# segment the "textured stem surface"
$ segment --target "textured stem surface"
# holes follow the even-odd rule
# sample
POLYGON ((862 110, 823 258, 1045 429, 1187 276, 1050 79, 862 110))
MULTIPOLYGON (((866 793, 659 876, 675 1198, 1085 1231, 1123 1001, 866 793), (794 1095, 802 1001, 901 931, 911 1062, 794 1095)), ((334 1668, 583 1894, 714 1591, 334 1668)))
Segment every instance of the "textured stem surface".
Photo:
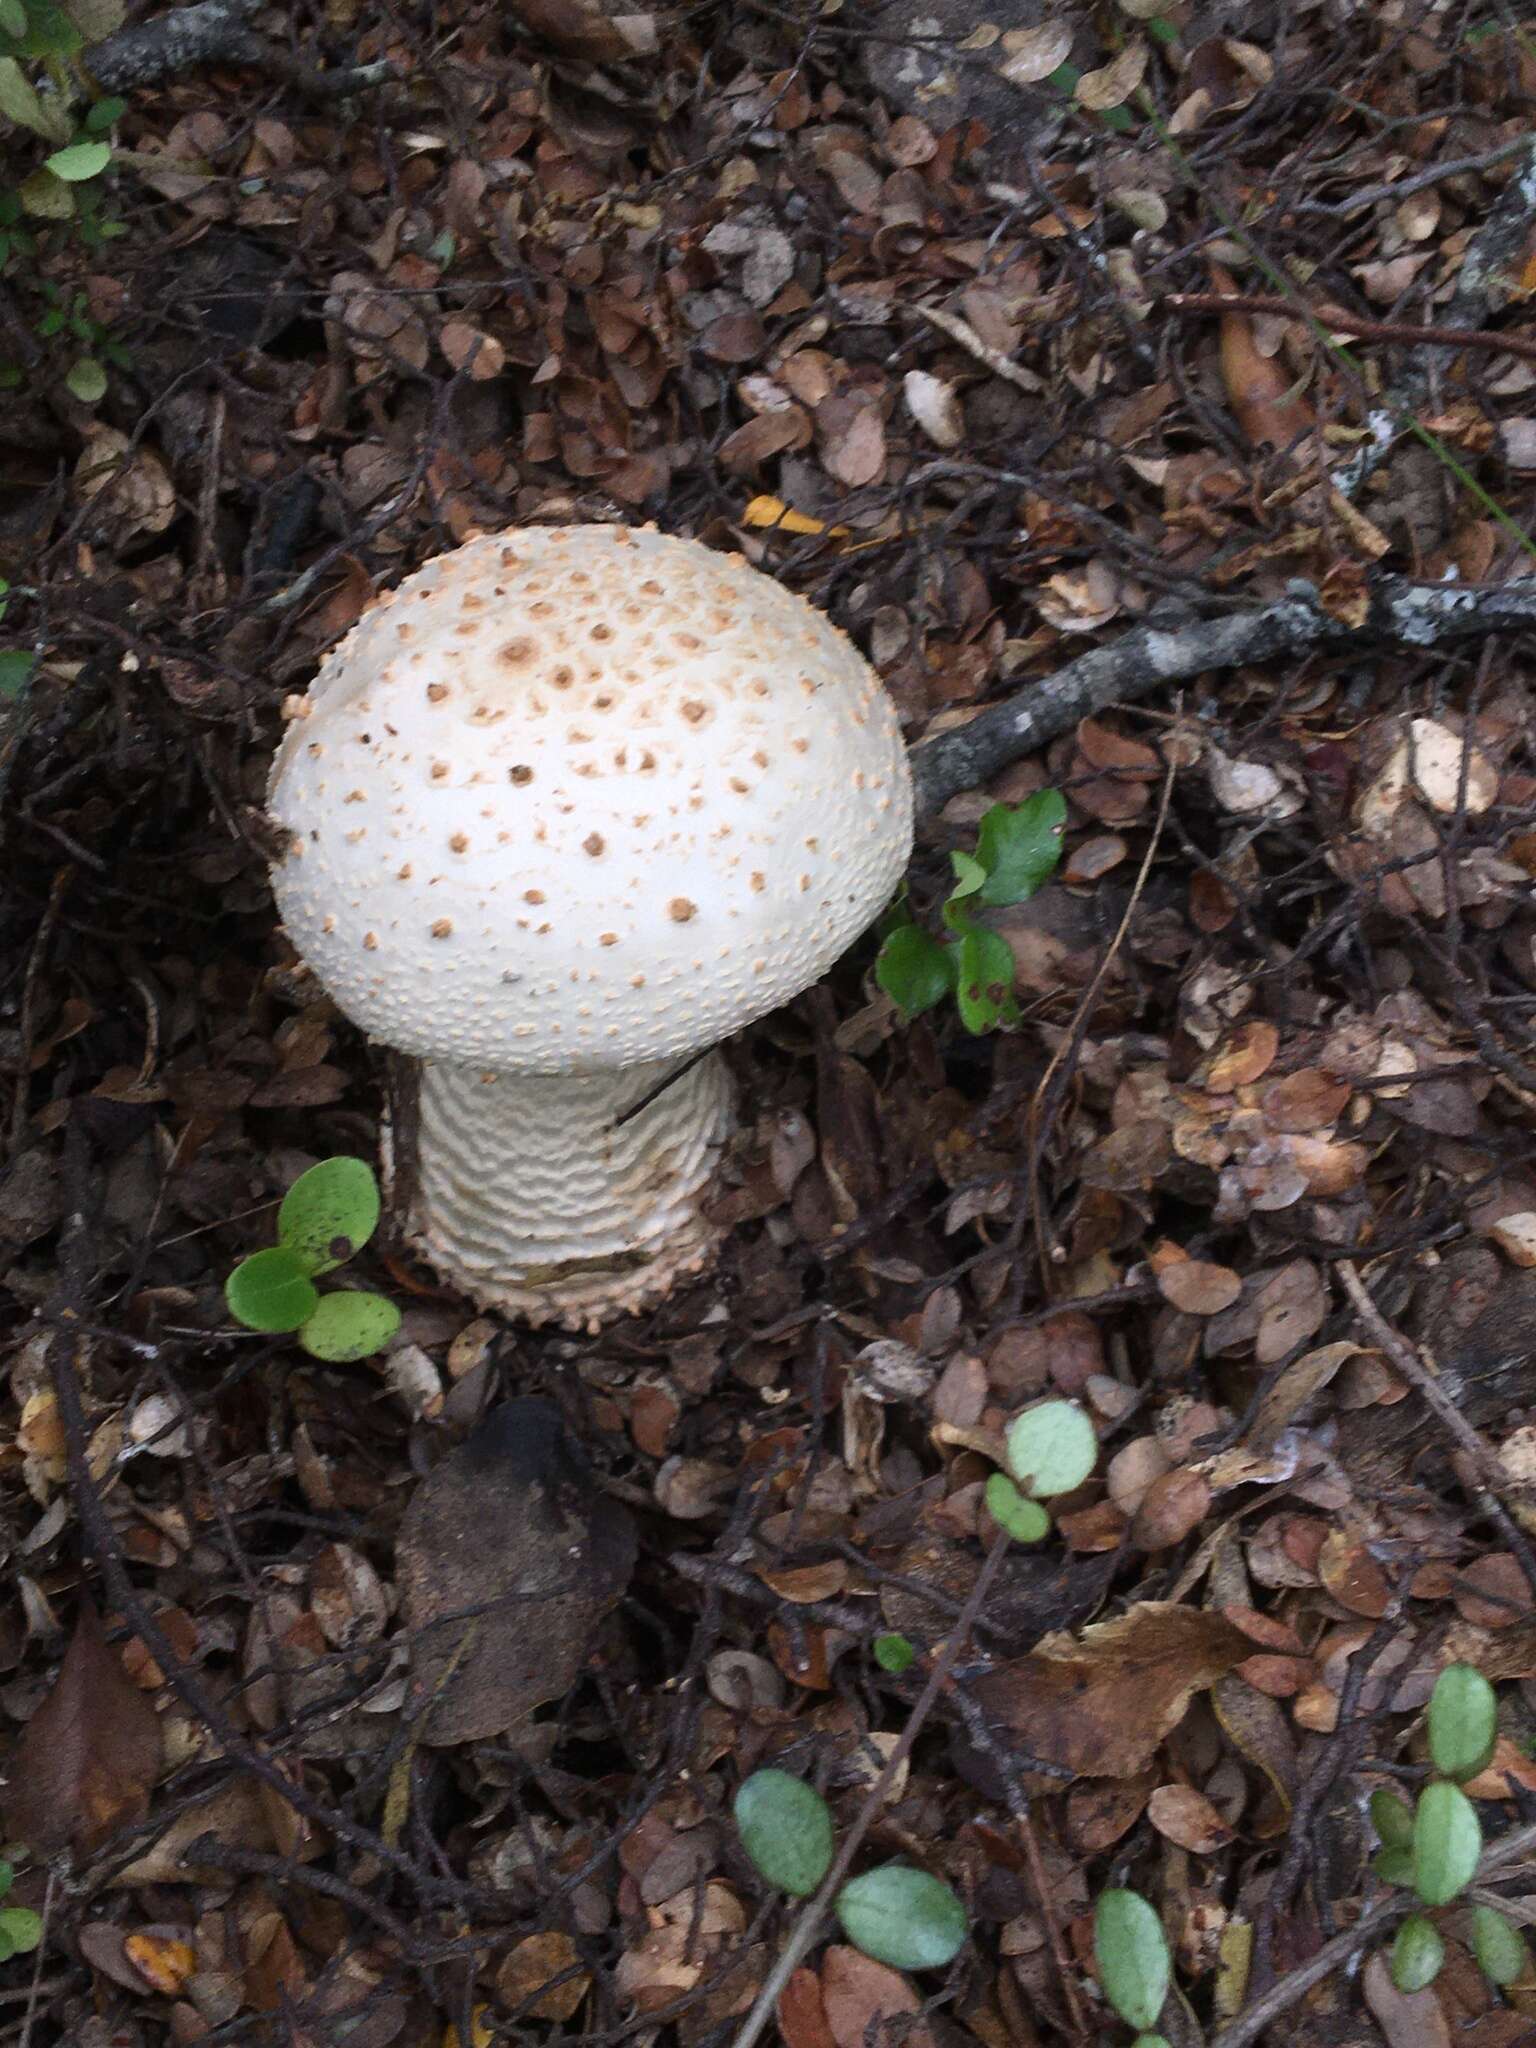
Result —
POLYGON ((699 1212, 732 1121, 730 1076, 721 1055, 712 1052, 662 1087, 676 1060, 583 1076, 520 1076, 452 1063, 421 1063, 416 1188, 411 1237, 439 1272, 484 1306, 530 1321, 590 1329, 663 1298, 680 1275, 701 1269, 721 1234, 699 1212))

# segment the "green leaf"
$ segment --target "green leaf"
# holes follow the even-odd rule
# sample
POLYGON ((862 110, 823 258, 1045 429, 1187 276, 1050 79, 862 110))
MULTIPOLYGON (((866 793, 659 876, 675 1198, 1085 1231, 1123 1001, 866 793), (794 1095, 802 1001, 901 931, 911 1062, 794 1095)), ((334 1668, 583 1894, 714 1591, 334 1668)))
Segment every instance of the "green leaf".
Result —
POLYGON ((15 1944, 10 1937, 0 1925, 0 1962, 8 1961, 15 1954, 15 1944))
POLYGON ((93 135, 101 135, 110 130, 126 111, 126 100, 113 96, 103 98, 92 105, 85 115, 84 126, 87 132, 93 135))
POLYGON ((1489 1980, 1502 1988, 1517 1982, 1526 1974, 1529 1964, 1529 1954, 1522 1934, 1510 1920, 1493 1908, 1480 1905, 1473 1909, 1472 1920, 1473 1951, 1480 1966, 1489 1980))
POLYGON ((1412 1887, 1414 1880, 1414 1868, 1411 1848, 1393 1847, 1379 1850, 1371 1860, 1371 1868, 1384 1882, 1405 1888, 1412 1887))
POLYGON ((0 1933, 6 1937, 10 1945, 9 1953, 31 1953, 40 1946, 43 1935, 43 1924, 39 1915, 30 1909, 16 1907, 0 1908, 0 1933))
POLYGON ((93 357, 82 357, 72 365, 65 379, 67 388, 76 399, 85 404, 95 404, 106 394, 108 382, 105 370, 93 357))
POLYGON ((0 115, 13 122, 47 139, 55 139, 57 131, 35 90, 13 57, 0 57, 0 115))
POLYGON ((28 30, 22 44, 23 53, 32 57, 72 57, 82 48, 83 36, 64 11, 49 0, 26 0, 28 16, 28 30))
POLYGON ((1497 1738, 1497 1704, 1493 1686, 1476 1667, 1457 1662, 1440 1671, 1430 1700, 1427 1718, 1429 1752, 1434 1765, 1444 1776, 1460 1781, 1476 1776, 1492 1758, 1497 1738))
POLYGON ((1390 1955, 1390 1973, 1393 1983, 1400 1992, 1411 1995, 1427 1988, 1438 1974, 1444 1959, 1444 1949, 1441 1937, 1431 1922, 1422 1915, 1415 1915, 1404 1921, 1397 1933, 1390 1955))
POLYGON ((969 1031, 980 1034, 997 1026, 1010 1006, 1015 966, 1012 951, 1000 934, 973 926, 961 939, 957 957, 956 1001, 961 1020, 969 1031))
POLYGON ((19 188, 22 204, 28 215, 39 219, 60 220, 72 218, 75 212, 75 200, 69 185, 61 180, 45 167, 41 167, 26 178, 19 188))
POLYGON ((1051 1526, 1050 1516, 1038 1502, 1024 1497, 1011 1479, 1001 1472, 993 1472, 988 1479, 985 1490, 985 1504, 992 1516, 1009 1535, 1019 1542, 1038 1542, 1049 1533, 1051 1526))
POLYGON ((77 141, 46 158, 46 168, 67 183, 83 182, 100 175, 111 161, 112 151, 110 144, 101 140, 77 141))
POLYGON ((1424 1903, 1432 1907, 1446 1905, 1464 1889, 1475 1873, 1482 1849, 1482 1832, 1476 1811, 1458 1786, 1442 1779, 1430 1783, 1420 1795, 1415 1816, 1413 1848, 1413 1886, 1424 1903))
POLYGON ((736 1795, 733 1811, 743 1848, 762 1877, 772 1886, 805 1898, 817 1890, 831 1864, 834 1846, 832 1817, 826 1803, 813 1787, 783 1771, 770 1768, 757 1771, 742 1784, 736 1795))
POLYGON ((910 1640, 898 1633, 885 1633, 876 1638, 873 1645, 873 1653, 876 1661, 882 1669, 893 1675, 900 1675, 910 1668, 916 1660, 917 1652, 910 1640))
POLYGON ((1148 1901, 1135 1891, 1111 1888, 1100 1895, 1094 1914, 1094 1948, 1100 1981, 1106 1998, 1127 2024, 1144 2031, 1155 2026, 1167 1997, 1171 1973, 1170 1953, 1159 1917, 1148 1901))
POLYGON ((122 0, 64 0, 64 10, 87 46, 99 42, 122 26, 126 16, 126 10, 122 0))
POLYGON ((289 1248, 280 1246, 256 1252, 235 1267, 225 1285, 225 1298, 231 1313, 246 1327, 268 1333, 295 1331, 313 1315, 321 1299, 302 1263, 289 1248))
POLYGON ((1138 2035, 1132 2043, 1130 2048, 1171 2048, 1167 2038, 1160 2034, 1143 2033, 1138 2035))
POLYGON ((962 851, 953 851, 950 856, 952 869, 956 878, 955 887, 950 891, 949 902, 954 903, 980 893, 984 889, 987 879, 986 868, 980 859, 962 851))
POLYGON ((987 872, 981 900, 992 907, 1023 902, 1033 895, 1055 869, 1061 857, 1067 806, 1061 792, 1050 789, 1039 792, 1017 807, 994 805, 981 819, 976 853, 987 872))
POLYGON ((887 936, 876 959, 875 976, 878 985, 910 1019, 941 1002, 953 986, 955 970, 954 953, 913 923, 901 924, 887 936))
POLYGON ((966 1908, 950 1886, 920 1869, 892 1863, 855 1878, 842 1888, 834 1902, 834 1911, 850 1942, 864 1954, 897 1969, 912 1970, 943 1967, 952 1960, 968 1936, 966 1908))
POLYGON ((1369 1811, 1372 1824, 1382 1845, 1389 1849, 1410 1849, 1413 1841, 1413 1809, 1393 1791, 1383 1788, 1370 1795, 1369 1811))
POLYGON ((353 1362, 377 1353, 397 1333, 401 1322, 400 1310, 385 1297, 368 1292, 343 1290, 321 1296, 317 1307, 298 1329, 299 1345, 313 1357, 328 1362, 353 1362))
POLYGON ((15 1875, 14 1866, 8 1861, 0 1859, 0 1897, 4 1896, 10 1889, 14 1881, 15 1875))
POLYGON ((27 683, 35 665, 36 658, 30 651, 13 649, 0 651, 0 699, 14 699, 20 695, 27 683))
POLYGON ((323 1160, 298 1177, 289 1189, 279 1209, 277 1230, 280 1243, 295 1253, 311 1276, 329 1272, 364 1246, 378 1225, 381 1198, 373 1169, 363 1159, 341 1156, 323 1160))
POLYGON ((1073 1491, 1090 1476, 1098 1460, 1099 1446, 1094 1426, 1086 1411, 1076 1402, 1058 1399, 1042 1402, 1024 1412, 1009 1425, 1006 1438, 1008 1465, 1023 1491, 1039 1500, 1073 1491))
POLYGON ((0 0, 0 31, 10 38, 18 41, 25 36, 28 24, 26 12, 19 0, 0 0))

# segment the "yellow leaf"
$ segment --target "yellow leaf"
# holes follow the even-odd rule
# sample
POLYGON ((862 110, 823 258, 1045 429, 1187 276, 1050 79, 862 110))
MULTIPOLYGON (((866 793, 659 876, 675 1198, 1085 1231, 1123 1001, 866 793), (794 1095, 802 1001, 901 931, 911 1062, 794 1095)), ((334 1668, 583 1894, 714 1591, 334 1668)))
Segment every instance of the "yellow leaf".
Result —
POLYGON ((472 2038, 466 2043, 463 2033, 457 2021, 450 2021, 445 2028, 441 2042, 441 2048, 492 2048, 495 2038, 486 2020, 491 2008, 484 2003, 474 2008, 471 2016, 472 2038))
POLYGON ((845 535, 849 530, 844 526, 829 526, 812 516, 800 513, 771 495, 758 495, 749 502, 742 515, 743 523, 753 528, 769 528, 802 535, 829 533, 835 536, 845 535))
POLYGON ((19 194, 23 208, 29 216, 46 219, 70 219, 75 211, 75 201, 70 186, 46 168, 38 168, 19 187, 19 194))

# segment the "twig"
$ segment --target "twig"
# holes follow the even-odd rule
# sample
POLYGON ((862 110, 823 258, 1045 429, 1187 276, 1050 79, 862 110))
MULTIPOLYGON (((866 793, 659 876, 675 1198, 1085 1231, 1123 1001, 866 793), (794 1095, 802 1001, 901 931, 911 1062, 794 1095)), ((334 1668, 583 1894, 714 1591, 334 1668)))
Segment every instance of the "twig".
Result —
MULTIPOLYGON (((1372 1907, 1350 1928, 1328 1942, 1306 1962, 1277 1980, 1267 1991, 1215 2037, 1209 2048, 1248 2048, 1269 2025, 1335 1968, 1349 1964, 1372 1938, 1394 1926, 1418 1907, 1418 1900, 1410 1893, 1372 1907)), ((1479 1863, 1474 1880, 1508 1864, 1522 1861, 1536 1844, 1536 1823, 1512 1831, 1486 1852, 1479 1863)))
POLYGON ((1341 332, 1363 339, 1452 348, 1475 348, 1500 352, 1536 361, 1536 342, 1487 330, 1372 320, 1335 307, 1298 306, 1280 295, 1253 294, 1190 293, 1169 295, 1160 303, 1173 312, 1221 314, 1239 312, 1273 315, 1293 320, 1311 319, 1331 332, 1341 332))
POLYGON ((1378 202, 1396 202, 1416 192, 1454 177, 1476 173, 1494 166, 1527 148, 1529 139, 1524 133, 1483 153, 1442 161, 1397 181, 1358 188, 1339 201, 1301 200, 1287 202, 1282 210, 1289 214, 1344 218, 1378 202))
POLYGON ((45 1956, 48 1948, 57 1883, 57 1869, 50 1863, 46 1880, 44 1902, 41 1917, 41 1933, 36 1951, 34 1966, 28 1990, 28 1999, 17 2048, 29 2048, 39 2006, 45 1956))
MULTIPOLYGON (((1494 305, 1503 271, 1517 257, 1536 212, 1536 141, 1526 136, 1524 157, 1504 188, 1490 214, 1467 247, 1446 316, 1446 330, 1478 330, 1494 305)), ((1384 463, 1399 433, 1415 419, 1444 361, 1438 340, 1420 345, 1401 382, 1367 413, 1366 440, 1353 457, 1335 475, 1336 486, 1347 496, 1354 496, 1384 463)))
POLYGON ((779 1998, 818 1933, 827 1910, 841 1888, 854 1859, 935 1704, 968 1637, 1011 1540, 1001 1529, 990 1548, 956 1625, 946 1639, 927 1682, 821 1887, 801 1910, 781 1952, 734 2041, 731 2048, 752 2048, 775 2014, 779 1998))
POLYGON ((1207 672, 1309 651, 1393 644, 1423 649, 1481 635, 1536 627, 1536 581, 1489 587, 1415 583, 1403 578, 1380 577, 1370 585, 1371 603, 1364 624, 1352 627, 1324 610, 1311 583, 1294 581, 1286 596, 1263 608, 1212 618, 1143 625, 1107 647, 1092 650, 957 728, 913 750, 919 816, 936 813, 953 795, 976 786, 1112 702, 1139 701, 1167 684, 1207 672))
POLYGON ((1475 1490, 1479 1507, 1499 1528, 1536 1592, 1536 1554, 1500 1499, 1499 1490, 1508 1477, 1496 1454, 1462 1414, 1443 1381, 1416 1348, 1386 1321, 1352 1261, 1342 1260, 1334 1267, 1362 1322, 1397 1369, 1423 1399, 1451 1439, 1468 1455, 1477 1476, 1475 1490))

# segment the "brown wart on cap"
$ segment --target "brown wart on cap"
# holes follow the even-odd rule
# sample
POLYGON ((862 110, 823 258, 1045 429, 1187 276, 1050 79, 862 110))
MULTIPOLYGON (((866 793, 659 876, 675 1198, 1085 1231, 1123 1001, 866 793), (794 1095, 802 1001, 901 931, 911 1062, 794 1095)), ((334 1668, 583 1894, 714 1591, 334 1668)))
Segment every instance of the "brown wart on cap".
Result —
POLYGON ((279 860, 273 884, 289 936, 334 1000, 372 1036, 420 1060, 415 1242, 475 1302, 532 1320, 585 1328, 655 1301, 709 1256, 717 1234, 699 1211, 732 1124, 730 1081, 717 1044, 816 981, 888 901, 911 851, 912 785, 894 711, 873 671, 822 614, 741 559, 653 531, 591 526, 479 537, 424 566, 395 595, 411 607, 412 657, 391 665, 401 631, 384 606, 368 611, 323 664, 276 757, 269 796, 272 818, 291 835, 322 832, 328 863, 279 860), (349 839, 348 796, 388 807, 388 830, 349 839), (386 757, 357 727, 364 710, 391 734, 386 757), (793 666, 773 670, 764 653, 793 645, 793 666))

